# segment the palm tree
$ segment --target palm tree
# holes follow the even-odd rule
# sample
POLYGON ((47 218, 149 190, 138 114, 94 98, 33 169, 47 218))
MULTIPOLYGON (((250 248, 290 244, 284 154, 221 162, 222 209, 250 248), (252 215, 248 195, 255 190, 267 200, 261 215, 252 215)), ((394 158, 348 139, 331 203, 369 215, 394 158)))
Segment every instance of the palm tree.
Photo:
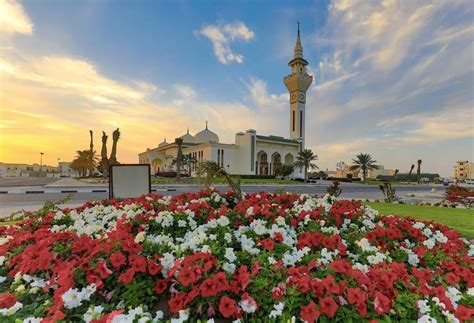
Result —
POLYGON ((412 164, 408 175, 408 181, 410 184, 411 180, 411 177, 413 170, 415 166, 416 165, 412 164))
POLYGON ((296 158, 296 162, 294 163, 294 167, 302 169, 304 169, 304 182, 307 183, 307 177, 308 169, 319 169, 317 165, 313 162, 317 160, 318 160, 318 156, 313 154, 312 150, 308 149, 304 149, 298 153, 298 155, 296 158))
POLYGON ((339 170, 341 174, 341 177, 345 178, 344 177, 344 173, 346 170, 346 163, 343 161, 341 161, 336 164, 337 170, 339 170))
POLYGON ((365 181, 369 170, 372 170, 380 168, 376 165, 377 160, 372 159, 371 155, 367 153, 361 153, 356 156, 356 159, 353 159, 353 164, 350 168, 351 171, 362 171, 362 181, 365 181))
POLYGON ((417 162, 417 181, 419 185, 421 181, 421 167, 422 161, 420 158, 417 162))
MULTIPOLYGON (((193 166, 197 164, 197 159, 189 155, 183 155, 182 158, 181 163, 181 167, 185 169, 187 168, 188 175, 191 176, 192 172, 193 166)), ((172 164, 173 165, 177 165, 178 158, 177 157, 173 159, 172 164)))
POLYGON ((397 177, 398 173, 399 173, 399 169, 395 169, 394 176, 396 181, 397 177))
POLYGON ((80 175, 80 177, 86 177, 87 175, 88 170, 90 174, 94 174, 93 173, 96 167, 97 159, 98 161, 95 151, 85 150, 81 150, 83 151, 77 151, 77 155, 75 159, 73 160, 71 164, 71 168, 78 171, 80 175))
POLYGON ((183 139, 181 138, 177 138, 175 139, 175 143, 178 147, 178 150, 176 160, 176 179, 179 183, 181 176, 181 167, 183 159, 182 148, 183 139))

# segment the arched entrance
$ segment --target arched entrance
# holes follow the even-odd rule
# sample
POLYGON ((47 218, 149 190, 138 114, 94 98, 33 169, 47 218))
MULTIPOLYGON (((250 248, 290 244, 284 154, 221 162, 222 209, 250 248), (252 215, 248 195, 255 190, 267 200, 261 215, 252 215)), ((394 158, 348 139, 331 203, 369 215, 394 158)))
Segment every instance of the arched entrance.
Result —
POLYGON ((259 151, 261 152, 257 153, 257 161, 256 163, 257 175, 267 175, 269 174, 269 170, 268 157, 266 152, 264 151, 259 151))
POLYGON ((271 174, 276 175, 277 172, 281 165, 281 156, 278 152, 274 152, 272 155, 271 170, 271 174))
POLYGON ((294 158, 292 154, 290 153, 289 153, 285 155, 285 165, 292 165, 294 162, 294 158))
POLYGON ((163 163, 161 159, 160 158, 156 158, 152 160, 151 164, 152 174, 155 174, 159 172, 163 171, 163 163))

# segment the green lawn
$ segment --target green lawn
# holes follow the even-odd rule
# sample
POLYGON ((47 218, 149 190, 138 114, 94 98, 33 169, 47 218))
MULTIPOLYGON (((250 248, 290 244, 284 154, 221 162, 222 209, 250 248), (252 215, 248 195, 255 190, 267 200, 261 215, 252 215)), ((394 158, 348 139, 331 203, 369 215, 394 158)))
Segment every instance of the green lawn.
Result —
POLYGON ((402 204, 395 204, 381 203, 367 202, 366 204, 377 210, 381 213, 385 215, 409 216, 417 219, 436 222, 447 226, 456 231, 460 232, 465 238, 474 239, 474 210, 460 209, 414 205, 402 204))

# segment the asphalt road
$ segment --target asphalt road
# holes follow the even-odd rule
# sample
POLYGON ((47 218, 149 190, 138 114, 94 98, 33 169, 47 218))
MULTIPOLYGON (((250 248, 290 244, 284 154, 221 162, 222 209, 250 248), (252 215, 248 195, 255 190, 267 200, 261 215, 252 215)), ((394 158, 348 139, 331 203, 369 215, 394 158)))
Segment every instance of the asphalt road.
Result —
MULTIPOLYGON (((57 201, 67 196, 67 193, 46 193, 42 194, 10 194, 0 195, 0 216, 5 217, 14 212, 21 210, 37 210, 47 201, 57 201)), ((299 193, 316 194, 320 195, 325 193, 329 182, 321 182, 321 183, 309 185, 243 185, 242 188, 245 192, 262 192, 260 191, 274 192, 278 190, 295 193, 299 193)), ((407 197, 407 194, 415 194, 414 198, 423 201, 439 201, 444 189, 443 185, 399 185, 395 187, 398 196, 405 199, 414 197, 407 197), (436 189, 436 193, 431 192, 432 187, 436 189)), ((383 199, 383 195, 377 185, 369 185, 353 183, 341 183, 342 193, 341 198, 370 199, 383 199)), ((66 203, 61 206, 77 207, 87 201, 108 198, 108 193, 80 193, 72 193, 72 198, 66 203)), ((177 185, 167 185, 168 188, 172 187, 176 191, 158 191, 157 194, 174 195, 186 192, 197 192, 201 187, 185 185, 181 186, 177 185)), ((215 185, 216 189, 222 191, 226 190, 228 186, 222 185, 215 185)), ((153 186, 159 190, 165 186, 153 186)))

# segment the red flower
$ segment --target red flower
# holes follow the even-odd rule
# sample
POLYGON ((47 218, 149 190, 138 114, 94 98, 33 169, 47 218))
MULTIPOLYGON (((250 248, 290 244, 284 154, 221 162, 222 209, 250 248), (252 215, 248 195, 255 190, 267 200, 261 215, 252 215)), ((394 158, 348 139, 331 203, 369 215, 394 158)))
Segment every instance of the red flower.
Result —
POLYGON ((199 288, 200 291, 202 296, 205 297, 210 297, 215 295, 218 293, 217 286, 215 286, 214 280, 210 278, 208 278, 202 282, 199 288))
POLYGON ((165 279, 161 279, 156 281, 154 290, 157 294, 161 294, 166 290, 167 286, 167 281, 165 279))
POLYGON ((220 300, 219 306, 219 310, 222 315, 226 318, 228 318, 237 317, 239 314, 239 310, 235 301, 227 296, 223 296, 220 300))
POLYGON ((391 306, 391 302, 389 298, 382 294, 377 292, 375 295, 374 306, 375 309, 377 313, 381 314, 388 313, 390 310, 391 306))
POLYGON ((340 289, 338 284, 336 283, 335 282, 333 277, 331 276, 327 276, 329 277, 325 277, 322 281, 324 287, 327 291, 329 293, 334 294, 338 294, 340 293, 340 289))
POLYGON ((196 272, 193 267, 189 267, 182 270, 180 272, 177 278, 178 281, 185 286, 188 286, 198 281, 200 276, 196 274, 196 272))
POLYGON ((123 282, 126 286, 127 285, 132 282, 132 281, 134 278, 135 273, 136 273, 134 269, 132 268, 130 268, 119 276, 118 280, 119 282, 123 282))
POLYGON ((98 265, 96 271, 102 279, 105 279, 112 274, 112 271, 108 268, 106 262, 102 259, 98 261, 98 265))
POLYGON ((229 285, 225 274, 224 272, 219 272, 214 276, 213 280, 217 290, 220 292, 221 291, 225 291, 229 289, 229 285))
POLYGON ((8 293, 4 293, 6 294, 0 294, 0 308, 9 308, 13 306, 17 301, 17 299, 15 295, 8 293))
POLYGON ((347 294, 348 300, 350 304, 356 304, 354 303, 364 302, 365 300, 364 294, 360 288, 348 288, 347 290, 347 294))
POLYGON ((277 301, 283 296, 286 294, 286 285, 283 283, 279 283, 277 286, 272 289, 272 295, 275 301, 277 301))
POLYGON ((330 268, 337 272, 337 273, 348 274, 351 272, 352 268, 352 267, 347 261, 343 259, 338 259, 340 260, 335 261, 330 264, 330 268))
POLYGON ((300 310, 300 315, 301 319, 310 323, 313 323, 319 317, 320 313, 320 312, 316 310, 316 304, 312 301, 306 306, 302 306, 300 310))
POLYGON ((147 264, 146 258, 144 256, 136 255, 130 255, 129 258, 129 262, 133 269, 138 272, 146 272, 147 264))
POLYGON ((456 317, 457 318, 462 321, 469 321, 470 319, 474 314, 474 309, 472 308, 466 307, 462 305, 458 305, 458 306, 454 314, 456 317))
POLYGON ((244 291, 250 281, 250 274, 248 271, 247 267, 244 265, 242 265, 238 270, 236 277, 240 284, 242 288, 244 291))
POLYGON ((452 285, 458 284, 460 280, 460 277, 454 273, 452 272, 448 272, 450 273, 446 274, 446 278, 449 284, 452 285))
POLYGON ((148 272, 152 275, 157 275, 163 267, 161 264, 156 264, 152 259, 148 259, 148 272))
POLYGON ((319 303, 320 307, 320 311, 325 314, 330 318, 332 318, 335 314, 339 307, 332 297, 328 297, 320 299, 319 303))
POLYGON ((185 295, 180 294, 176 294, 168 301, 168 305, 170 312, 175 313, 177 313, 184 308, 185 308, 185 295))
POLYGON ((281 233, 279 232, 275 232, 277 233, 274 233, 273 237, 276 242, 281 243, 283 241, 283 237, 281 233))
POLYGON ((266 238, 268 239, 261 240, 260 243, 263 247, 266 250, 270 251, 274 249, 274 241, 270 238, 266 238))
POLYGON ((126 257, 120 252, 114 252, 110 257, 110 261, 113 267, 117 269, 124 265, 126 262, 126 257))

